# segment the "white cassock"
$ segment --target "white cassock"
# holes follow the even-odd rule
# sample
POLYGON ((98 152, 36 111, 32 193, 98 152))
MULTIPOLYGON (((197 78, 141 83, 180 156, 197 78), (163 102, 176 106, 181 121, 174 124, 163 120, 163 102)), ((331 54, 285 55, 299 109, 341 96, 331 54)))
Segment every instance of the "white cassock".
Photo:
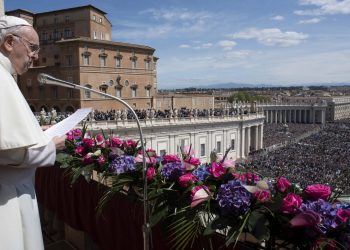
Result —
POLYGON ((12 76, 12 67, 10 61, 0 51, 0 250, 40 250, 44 249, 41 229, 38 208, 33 183, 33 178, 37 167, 54 165, 56 154, 54 143, 46 137, 35 118, 12 76))

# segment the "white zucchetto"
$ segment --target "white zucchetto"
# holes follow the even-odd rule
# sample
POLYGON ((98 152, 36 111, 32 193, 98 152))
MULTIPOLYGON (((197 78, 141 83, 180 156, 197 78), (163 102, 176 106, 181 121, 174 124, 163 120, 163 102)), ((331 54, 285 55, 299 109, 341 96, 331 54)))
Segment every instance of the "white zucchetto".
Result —
POLYGON ((5 29, 17 26, 33 26, 25 20, 24 19, 13 16, 1 16, 0 19, 0 29, 5 29))

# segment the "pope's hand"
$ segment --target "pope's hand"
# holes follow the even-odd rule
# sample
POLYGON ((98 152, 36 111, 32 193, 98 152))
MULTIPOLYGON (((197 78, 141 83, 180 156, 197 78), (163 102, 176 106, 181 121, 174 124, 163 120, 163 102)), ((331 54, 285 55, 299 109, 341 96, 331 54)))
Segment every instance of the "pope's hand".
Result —
POLYGON ((54 143, 56 147, 56 150, 63 150, 65 147, 65 143, 66 135, 62 136, 59 137, 57 136, 52 139, 52 140, 54 143))

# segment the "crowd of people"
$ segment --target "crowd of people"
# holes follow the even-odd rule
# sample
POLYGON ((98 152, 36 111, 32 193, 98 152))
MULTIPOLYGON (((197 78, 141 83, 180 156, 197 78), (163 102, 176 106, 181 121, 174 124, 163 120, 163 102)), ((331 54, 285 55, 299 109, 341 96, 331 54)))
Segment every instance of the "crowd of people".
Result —
POLYGON ((293 141, 303 135, 317 131, 321 128, 321 124, 312 124, 290 123, 286 124, 278 123, 268 123, 264 125, 263 140, 263 147, 266 148, 277 144, 281 144, 287 143, 293 141))
MULTIPOLYGON (((182 108, 180 109, 167 109, 163 110, 147 109, 136 109, 134 110, 136 114, 140 120, 145 119, 157 119, 180 118, 202 117, 215 116, 225 116, 223 115, 233 116, 241 114, 247 114, 249 110, 245 109, 232 108, 228 109, 221 108, 211 109, 190 109, 182 108)), ((92 115, 94 120, 99 121, 113 120, 120 119, 135 119, 131 111, 110 109, 109 111, 104 111, 94 110, 92 115)))
POLYGON ((289 143, 284 147, 268 152, 263 152, 259 154, 254 154, 247 159, 237 164, 239 169, 246 171, 254 171, 266 176, 285 176, 293 182, 300 183, 302 188, 311 183, 322 183, 331 185, 334 188, 341 188, 346 194, 350 194, 350 121, 344 121, 346 122, 329 123, 321 130, 297 142, 289 143))

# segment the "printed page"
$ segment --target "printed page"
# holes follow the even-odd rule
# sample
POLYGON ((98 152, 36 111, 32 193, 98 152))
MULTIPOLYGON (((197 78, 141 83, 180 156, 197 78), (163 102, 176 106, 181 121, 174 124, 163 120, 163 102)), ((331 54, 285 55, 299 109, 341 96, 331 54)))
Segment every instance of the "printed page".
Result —
POLYGON ((71 130, 89 114, 92 110, 92 108, 82 108, 84 109, 79 109, 74 113, 65 119, 58 123, 45 130, 44 133, 51 139, 56 136, 62 136, 64 135, 71 130))

